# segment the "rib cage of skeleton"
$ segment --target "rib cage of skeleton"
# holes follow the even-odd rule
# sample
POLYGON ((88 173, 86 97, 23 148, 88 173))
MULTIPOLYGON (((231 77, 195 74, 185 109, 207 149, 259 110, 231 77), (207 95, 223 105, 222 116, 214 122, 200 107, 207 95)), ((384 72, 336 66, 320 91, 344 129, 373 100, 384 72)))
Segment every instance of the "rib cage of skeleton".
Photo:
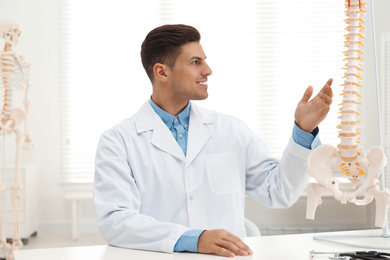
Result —
MULTIPOLYGON (((0 53, 0 92, 2 97, 0 110, 0 135, 2 136, 15 134, 16 145, 15 149, 14 182, 12 186, 7 188, 0 177, 0 249, 4 249, 8 250, 7 260, 12 258, 13 251, 23 245, 21 240, 19 227, 20 223, 21 199, 20 194, 23 189, 20 172, 20 157, 21 153, 29 156, 32 149, 32 142, 29 136, 28 116, 29 108, 28 92, 29 88, 29 79, 30 65, 25 59, 23 55, 19 54, 16 50, 22 30, 20 25, 16 21, 10 20, 0 21, 0 37, 5 40, 5 44, 4 48, 0 53), (12 239, 10 243, 7 242, 3 214, 4 205, 3 204, 3 198, 10 187, 12 205, 14 230, 12 239), (15 99, 18 96, 16 92, 22 93, 22 99, 19 106, 15 99)), ((5 161, 1 164, 5 167, 5 161)), ((0 151, 4 150, 5 145, 0 151)))
POLYGON ((346 10, 346 31, 344 44, 347 49, 344 53, 345 57, 345 69, 342 99, 339 110, 340 126, 338 124, 340 143, 336 148, 327 144, 317 147, 311 154, 308 160, 307 167, 308 173, 316 179, 317 183, 310 183, 307 188, 307 200, 306 219, 314 219, 316 208, 322 203, 321 195, 326 192, 330 192, 334 198, 344 204, 349 202, 358 205, 367 205, 375 199, 376 203, 376 210, 375 225, 382 228, 385 224, 386 217, 390 202, 390 191, 386 189, 381 192, 380 188, 379 177, 387 161, 382 148, 378 146, 373 146, 364 154, 360 145, 361 126, 360 121, 360 113, 361 98, 360 91, 362 87, 363 65, 363 54, 361 50, 364 38, 366 5, 365 0, 345 0, 346 10), (348 177, 354 190, 348 194, 339 190, 339 181, 334 177, 333 172, 340 172, 348 177), (364 198, 358 199, 358 195, 364 198))

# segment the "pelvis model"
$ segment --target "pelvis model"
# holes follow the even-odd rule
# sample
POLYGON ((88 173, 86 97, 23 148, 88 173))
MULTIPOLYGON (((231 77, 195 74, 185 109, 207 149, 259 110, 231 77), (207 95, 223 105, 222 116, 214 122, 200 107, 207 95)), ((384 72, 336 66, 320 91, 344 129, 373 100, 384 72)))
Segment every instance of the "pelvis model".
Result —
POLYGON ((361 86, 363 70, 362 69, 363 61, 362 57, 363 53, 360 49, 363 45, 365 27, 364 26, 365 20, 364 20, 366 5, 365 0, 346 0, 345 4, 347 8, 346 12, 347 18, 345 21, 347 25, 345 39, 345 45, 347 49, 345 52, 345 74, 344 89, 342 94, 343 98, 339 111, 341 122, 339 126, 339 137, 341 141, 337 148, 326 144, 320 146, 312 152, 308 160, 307 167, 308 173, 316 179, 318 183, 309 184, 307 188, 307 205, 306 218, 310 219, 314 219, 316 208, 322 203, 321 196, 324 192, 331 192, 335 198, 343 204, 350 202, 359 205, 368 205, 375 197, 376 205, 376 214, 375 225, 382 228, 385 224, 387 212, 390 204, 390 191, 386 189, 382 191, 380 188, 379 177, 383 169, 387 162, 385 155, 381 147, 373 146, 364 154, 359 144, 360 134, 360 123, 359 119, 360 97, 359 90, 361 86), (340 171, 347 176, 348 176, 354 190, 351 194, 345 194, 339 190, 339 182, 332 173, 340 171), (364 196, 360 199, 357 199, 358 196, 364 196))

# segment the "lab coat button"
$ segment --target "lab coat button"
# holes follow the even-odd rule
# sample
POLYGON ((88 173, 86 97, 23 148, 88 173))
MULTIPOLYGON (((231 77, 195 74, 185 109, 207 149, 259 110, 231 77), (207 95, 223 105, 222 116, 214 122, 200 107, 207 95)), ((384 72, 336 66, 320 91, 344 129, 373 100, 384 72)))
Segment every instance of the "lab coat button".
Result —
POLYGON ((193 196, 189 196, 189 200, 193 200, 193 196))

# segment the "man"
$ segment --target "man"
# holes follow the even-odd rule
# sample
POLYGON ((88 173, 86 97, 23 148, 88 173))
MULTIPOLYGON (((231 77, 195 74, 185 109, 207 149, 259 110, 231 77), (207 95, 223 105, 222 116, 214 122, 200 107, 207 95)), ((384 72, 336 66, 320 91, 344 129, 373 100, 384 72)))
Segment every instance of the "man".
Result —
POLYGON ((245 237, 244 216, 245 194, 271 208, 283 208, 291 206, 299 197, 309 178, 306 172, 306 161, 313 147, 319 144, 317 127, 327 114, 332 101, 331 78, 320 92, 309 102, 313 89, 309 86, 296 109, 293 135, 280 162, 271 158, 265 143, 237 118, 202 109, 189 101, 207 99, 207 78, 213 73, 206 61, 206 56, 200 44, 200 34, 195 28, 184 25, 164 25, 153 30, 146 36, 141 49, 142 63, 153 85, 152 96, 135 115, 107 131, 101 137, 97 151, 94 197, 98 215, 98 226, 104 238, 112 245, 123 247, 168 252, 186 251, 231 256, 253 254, 250 249, 239 237, 245 237))

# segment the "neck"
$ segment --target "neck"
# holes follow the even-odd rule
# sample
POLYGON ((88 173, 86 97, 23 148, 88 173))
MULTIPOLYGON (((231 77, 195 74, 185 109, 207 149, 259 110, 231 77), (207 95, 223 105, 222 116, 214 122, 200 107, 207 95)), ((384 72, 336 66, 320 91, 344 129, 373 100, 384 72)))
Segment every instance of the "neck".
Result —
POLYGON ((167 97, 161 97, 157 95, 153 94, 152 97, 153 102, 162 109, 167 112, 175 116, 179 114, 187 105, 189 101, 178 102, 177 99, 171 99, 167 97))
POLYGON ((6 43, 4 47, 4 51, 12 51, 12 45, 11 45, 7 43, 6 43))

